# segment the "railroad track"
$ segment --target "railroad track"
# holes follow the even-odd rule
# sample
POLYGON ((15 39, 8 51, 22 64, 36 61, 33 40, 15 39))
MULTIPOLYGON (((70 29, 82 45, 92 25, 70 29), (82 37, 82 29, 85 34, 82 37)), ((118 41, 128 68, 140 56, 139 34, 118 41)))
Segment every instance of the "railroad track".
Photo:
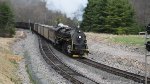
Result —
POLYGON ((90 83, 88 84, 98 84, 97 82, 91 79, 90 79, 83 75, 72 69, 68 66, 64 64, 61 60, 56 57, 58 56, 56 56, 48 45, 48 43, 44 40, 40 38, 39 39, 39 44, 41 45, 39 45, 41 53, 42 54, 44 59, 47 63, 48 64, 58 73, 62 76, 69 81, 74 84, 83 84, 86 82, 82 80, 81 79, 87 80, 85 81, 88 82, 90 83))
MULTIPOLYGON (((85 64, 93 67, 107 72, 112 74, 116 74, 115 75, 123 77, 134 81, 139 83, 143 83, 144 84, 145 82, 145 77, 143 76, 128 72, 115 68, 109 66, 99 63, 98 63, 86 58, 82 59, 76 59, 76 60, 85 64)), ((148 78, 148 84, 150 84, 150 78, 148 78)))
MULTIPOLYGON (((92 82, 91 84, 93 83, 98 84, 98 83, 84 76, 76 71, 72 69, 66 65, 56 56, 48 45, 46 41, 44 40, 40 41, 42 40, 39 40, 40 44, 40 50, 43 56, 43 57, 48 64, 61 75, 65 78, 71 82, 75 84, 85 84, 83 83, 74 77, 77 76, 78 76, 86 78, 86 79, 91 81, 92 82)), ((96 62, 86 58, 82 59, 74 59, 85 64, 93 67, 107 72, 112 74, 126 78, 132 80, 136 82, 142 83, 144 84, 145 80, 145 77, 143 76, 128 72, 115 68, 99 63, 96 62)), ((148 78, 148 84, 150 84, 150 78, 148 78)))

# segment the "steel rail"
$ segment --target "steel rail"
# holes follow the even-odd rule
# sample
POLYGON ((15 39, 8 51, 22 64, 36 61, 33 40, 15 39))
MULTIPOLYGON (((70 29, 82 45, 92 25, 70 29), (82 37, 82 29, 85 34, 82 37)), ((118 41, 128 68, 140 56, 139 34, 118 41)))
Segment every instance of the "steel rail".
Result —
POLYGON ((46 47, 45 50, 41 40, 40 41, 40 50, 42 51, 43 57, 48 64, 57 72, 61 75, 66 79, 75 84, 83 84, 83 83, 74 78, 69 74, 62 69, 55 63, 54 62, 54 58, 52 62, 52 59, 48 58, 51 57, 49 56, 53 54, 49 53, 49 55, 47 51, 45 51, 46 47))
MULTIPOLYGON (((85 58, 81 59, 75 59, 80 62, 88 65, 95 68, 105 71, 112 74, 126 78, 132 80, 136 82, 143 83, 144 84, 145 78, 145 77, 140 75, 125 71, 112 67, 105 65, 101 63, 98 63, 89 59, 85 58)), ((147 82, 149 83, 147 84, 150 84, 150 79, 149 77, 147 82)))

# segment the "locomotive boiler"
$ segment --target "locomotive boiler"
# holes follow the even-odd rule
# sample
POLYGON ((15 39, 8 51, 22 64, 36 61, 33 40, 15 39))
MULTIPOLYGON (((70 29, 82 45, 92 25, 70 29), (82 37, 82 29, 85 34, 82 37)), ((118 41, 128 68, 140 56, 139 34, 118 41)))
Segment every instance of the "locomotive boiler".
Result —
POLYGON ((56 44, 60 45, 62 46, 62 50, 63 52, 68 54, 71 55, 76 56, 81 55, 81 56, 88 53, 88 50, 86 37, 84 33, 80 30, 77 28, 73 28, 66 26, 60 26, 56 27, 57 29, 56 33, 55 31, 56 39, 56 44))

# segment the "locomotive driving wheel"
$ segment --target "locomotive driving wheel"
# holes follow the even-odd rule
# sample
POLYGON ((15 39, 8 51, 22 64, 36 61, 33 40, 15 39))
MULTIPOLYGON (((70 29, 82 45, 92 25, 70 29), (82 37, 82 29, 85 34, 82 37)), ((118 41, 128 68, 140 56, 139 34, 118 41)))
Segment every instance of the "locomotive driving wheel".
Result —
POLYGON ((67 53, 71 54, 71 45, 67 45, 67 53))
POLYGON ((71 55, 71 45, 67 44, 68 43, 64 43, 62 46, 62 49, 63 53, 68 54, 66 55, 71 55))

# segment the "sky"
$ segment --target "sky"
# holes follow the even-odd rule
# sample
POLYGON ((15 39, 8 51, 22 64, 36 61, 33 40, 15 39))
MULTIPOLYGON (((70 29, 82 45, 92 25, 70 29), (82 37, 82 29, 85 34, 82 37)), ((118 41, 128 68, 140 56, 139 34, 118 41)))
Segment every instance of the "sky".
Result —
POLYGON ((77 17, 78 19, 82 19, 83 10, 81 9, 84 9, 86 6, 88 2, 87 0, 47 0, 47 7, 51 10, 61 11, 61 12, 66 14, 68 16, 66 17, 74 18, 72 17, 77 17))

